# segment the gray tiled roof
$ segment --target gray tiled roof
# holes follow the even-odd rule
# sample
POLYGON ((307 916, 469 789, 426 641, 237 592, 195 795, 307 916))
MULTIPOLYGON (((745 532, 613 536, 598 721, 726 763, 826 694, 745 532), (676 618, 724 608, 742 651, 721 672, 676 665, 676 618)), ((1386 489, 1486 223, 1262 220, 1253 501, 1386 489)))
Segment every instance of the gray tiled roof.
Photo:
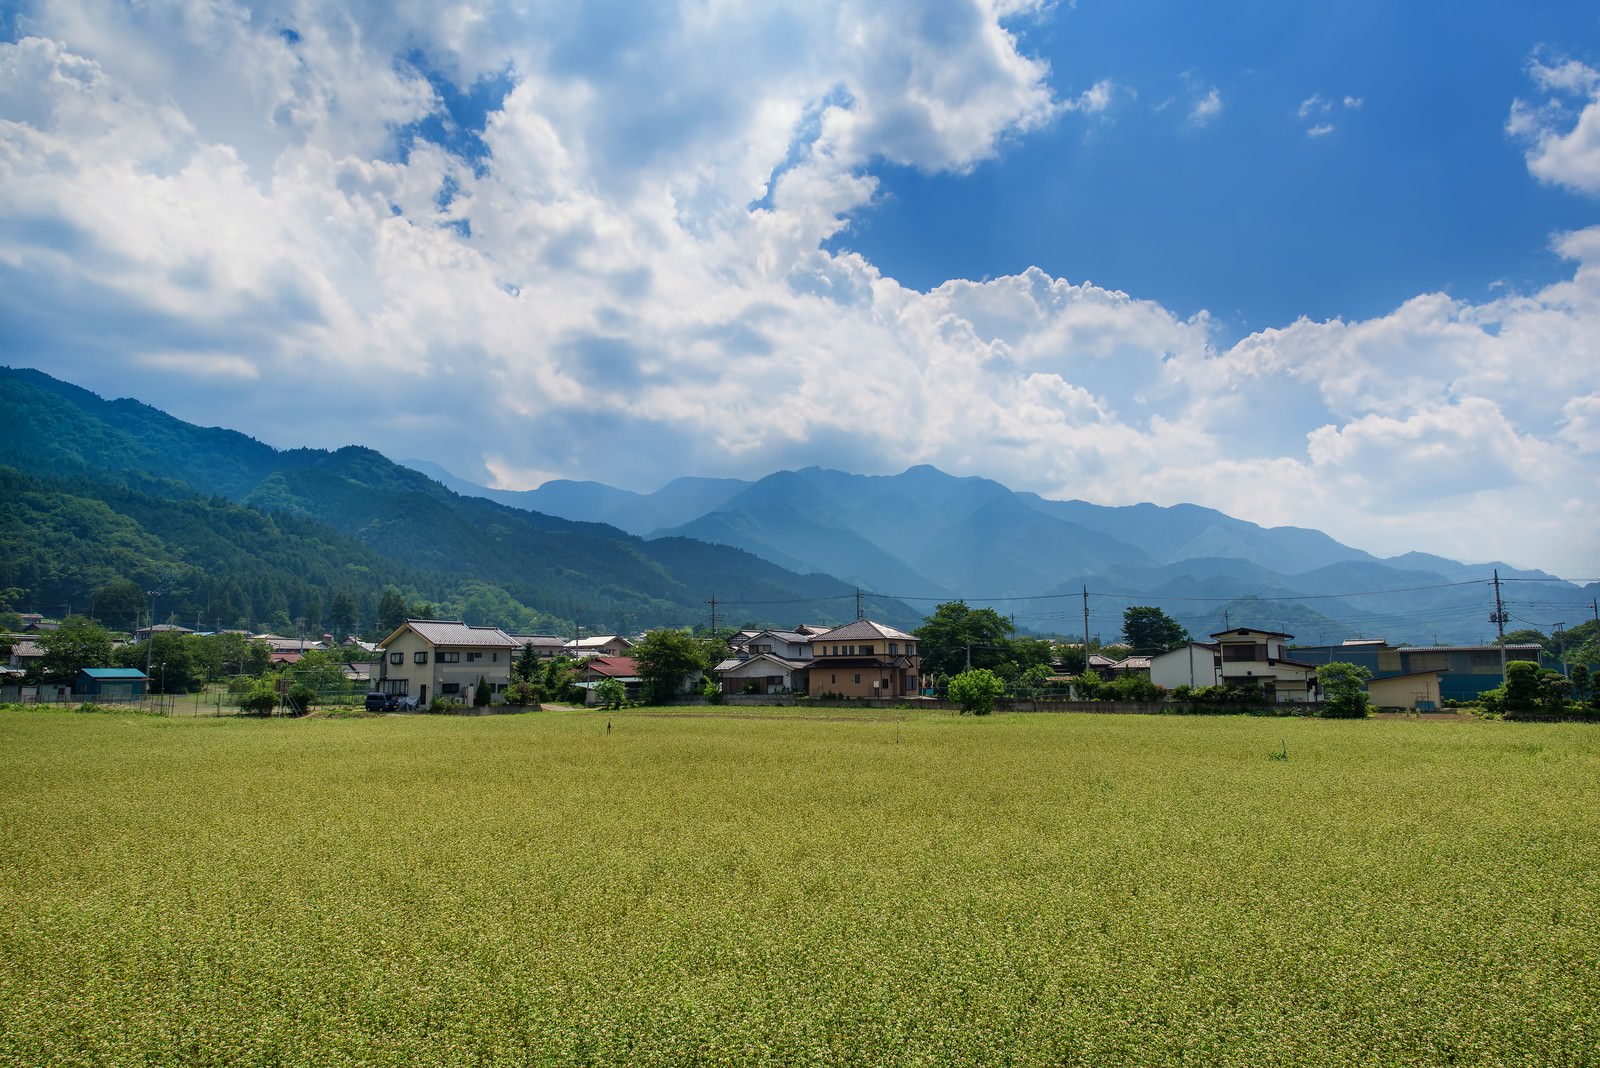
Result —
POLYGON ((408 620, 407 624, 420 636, 436 647, 475 647, 521 649, 520 644, 499 628, 471 626, 458 621, 408 620))
POLYGON ((815 636, 811 640, 818 642, 827 642, 877 638, 916 641, 915 637, 882 624, 869 620, 861 619, 815 636))

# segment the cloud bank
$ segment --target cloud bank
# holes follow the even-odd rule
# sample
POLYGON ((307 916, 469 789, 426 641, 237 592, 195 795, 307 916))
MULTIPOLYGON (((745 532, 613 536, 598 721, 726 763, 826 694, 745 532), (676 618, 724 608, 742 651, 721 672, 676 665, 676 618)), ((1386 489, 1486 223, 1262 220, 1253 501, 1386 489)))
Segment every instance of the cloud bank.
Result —
MULTIPOLYGON (((131 394, 190 420, 236 427, 278 445, 363 443, 511 488, 572 476, 649 490, 680 474, 759 476, 777 468, 819 464, 872 474, 923 462, 1055 496, 1111 503, 1197 501, 1261 523, 1312 525, 1379 554, 1418 548, 1591 575, 1600 556, 1599 227, 1554 238, 1571 276, 1548 289, 1476 305, 1424 293, 1370 322, 1293 322, 1220 349, 1208 315, 1181 318, 1148 299, 1027 271, 915 291, 828 242, 872 205, 884 164, 964 174, 1052 124, 1092 121, 1111 97, 1111 81, 1063 100, 1050 70, 1020 47, 1015 27, 1050 15, 1044 0, 763 4, 291 4, 53 2, 24 8, 0 54, 0 305, 10 362, 35 365, 107 395, 131 394)), ((1600 116, 1594 70, 1535 62, 1529 83, 1545 100, 1510 104, 1509 130, 1537 180, 1600 193, 1600 116)), ((1190 113, 1201 124, 1222 108, 1214 89, 1190 113)))

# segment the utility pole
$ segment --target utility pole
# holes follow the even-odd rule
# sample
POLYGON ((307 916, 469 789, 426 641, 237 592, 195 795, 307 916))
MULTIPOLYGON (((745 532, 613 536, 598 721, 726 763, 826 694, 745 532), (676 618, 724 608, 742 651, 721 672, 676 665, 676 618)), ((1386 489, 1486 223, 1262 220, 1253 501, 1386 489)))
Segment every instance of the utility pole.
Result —
POLYGON ((1562 674, 1565 678, 1568 674, 1565 655, 1564 636, 1563 630, 1564 622, 1555 622, 1555 636, 1558 642, 1558 657, 1562 674))
POLYGON ((146 686, 148 690, 153 663, 154 623, 154 604, 159 591, 149 591, 150 603, 147 631, 147 649, 146 686))
POLYGON ((861 598, 861 590, 859 586, 855 590, 856 611, 855 616, 856 620, 865 619, 862 607, 861 598))
POLYGON ((1088 670, 1089 642, 1089 609, 1087 589, 1084 585, 1082 594, 1083 602, 1083 649, 1085 661, 1085 670, 1088 670))
POLYGON ((713 593, 708 603, 710 607, 710 633, 714 639, 717 633, 716 608, 718 602, 713 591, 713 593))
POLYGON ((1497 625, 1501 664, 1502 688, 1506 682, 1506 653, 1504 631, 1504 626, 1509 617, 1504 608, 1500 590, 1500 583, 1497 567, 1493 573, 1493 584, 1495 595, 1495 610, 1489 620, 1497 625))

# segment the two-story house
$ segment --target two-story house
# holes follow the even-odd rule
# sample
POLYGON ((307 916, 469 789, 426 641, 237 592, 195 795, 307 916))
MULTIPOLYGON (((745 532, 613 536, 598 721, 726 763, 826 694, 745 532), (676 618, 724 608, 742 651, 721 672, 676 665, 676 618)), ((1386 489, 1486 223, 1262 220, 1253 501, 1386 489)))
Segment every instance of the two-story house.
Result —
POLYGON ((497 695, 509 684, 512 666, 521 647, 518 642, 497 627, 470 626, 458 621, 407 620, 378 644, 381 654, 378 677, 373 683, 375 689, 402 696, 414 696, 419 704, 425 705, 436 698, 470 702, 480 676, 497 695))
POLYGON ((1281 703, 1308 702, 1316 697, 1316 665, 1285 657, 1284 645, 1293 635, 1244 627, 1211 634, 1217 646, 1215 662, 1218 683, 1234 686, 1260 686, 1269 701, 1281 703))
POLYGON ((812 657, 812 635, 801 630, 788 631, 770 630, 742 632, 730 643, 731 656, 717 664, 714 670, 720 681, 723 692, 728 694, 805 692, 808 688, 808 678, 812 657))
POLYGON ((899 698, 919 694, 921 663, 914 636, 869 620, 863 619, 810 637, 812 654, 808 681, 812 695, 826 692, 848 697, 879 698, 899 698))

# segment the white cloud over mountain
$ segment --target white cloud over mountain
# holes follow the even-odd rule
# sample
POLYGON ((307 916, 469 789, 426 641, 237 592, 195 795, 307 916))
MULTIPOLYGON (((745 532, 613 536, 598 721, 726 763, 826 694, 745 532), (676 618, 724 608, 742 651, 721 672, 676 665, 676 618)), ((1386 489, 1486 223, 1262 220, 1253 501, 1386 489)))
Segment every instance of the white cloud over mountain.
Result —
MULTIPOLYGON (((923 462, 1045 493, 1112 503, 1197 501, 1258 522, 1312 525, 1378 553, 1418 548, 1580 572, 1600 560, 1595 336, 1600 336, 1600 228, 1558 239, 1573 272, 1562 284, 1477 305, 1426 293, 1369 322, 1294 322, 1221 349, 1211 319, 1036 270, 916 291, 827 242, 871 204, 884 163, 964 173, 1052 123, 1090 121, 1111 99, 1111 81, 1064 101, 1010 28, 1044 15, 1042 2, 546 5, 295 3, 267 10, 204 0, 132 6, 100 0, 54 0, 21 13, 16 44, 0 44, 0 304, 12 357, 109 395, 132 394, 190 420, 237 427, 279 445, 363 443, 511 485, 564 475, 651 489, 679 473, 751 475, 813 463, 872 473, 923 462)), ((1535 63, 1531 80, 1552 102, 1516 105, 1510 122, 1538 179, 1600 192, 1600 121, 1593 70, 1535 63)), ((1196 102, 1195 121, 1215 117, 1222 99, 1214 89, 1196 102)))

